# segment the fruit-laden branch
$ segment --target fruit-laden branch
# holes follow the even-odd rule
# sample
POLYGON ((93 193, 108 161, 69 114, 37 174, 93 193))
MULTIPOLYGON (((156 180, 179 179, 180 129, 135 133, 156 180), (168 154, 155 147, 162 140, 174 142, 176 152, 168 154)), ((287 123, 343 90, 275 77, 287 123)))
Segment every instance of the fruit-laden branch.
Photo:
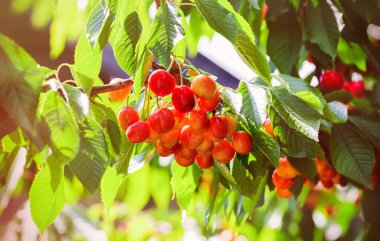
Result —
POLYGON ((129 78, 122 81, 115 83, 110 84, 106 84, 102 86, 98 86, 94 87, 93 88, 91 92, 91 97, 102 93, 110 92, 118 90, 129 87, 131 87, 133 84, 134 83, 132 78, 129 78))

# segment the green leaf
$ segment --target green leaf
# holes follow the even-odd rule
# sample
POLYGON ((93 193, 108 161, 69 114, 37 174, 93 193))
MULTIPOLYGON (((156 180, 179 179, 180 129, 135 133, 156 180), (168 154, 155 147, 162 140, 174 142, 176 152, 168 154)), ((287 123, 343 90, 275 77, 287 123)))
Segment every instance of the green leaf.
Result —
POLYGON ((214 167, 219 173, 221 175, 232 184, 236 184, 236 182, 230 171, 230 170, 227 165, 220 163, 216 161, 214 161, 213 164, 214 167))
POLYGON ((292 165, 295 168, 304 176, 311 182, 313 182, 315 177, 317 173, 317 168, 313 159, 307 158, 296 158, 288 156, 288 159, 289 161, 292 165))
POLYGON ((241 81, 237 90, 238 92, 242 94, 242 100, 243 98, 240 114, 246 117, 247 121, 253 123, 258 129, 263 124, 267 116, 266 112, 268 103, 267 92, 262 86, 244 81, 241 81))
POLYGON ((172 192, 170 184, 170 171, 166 168, 151 167, 150 177, 151 193, 151 194, 157 207, 160 209, 167 210, 169 206, 172 194, 172 192))
POLYGON ((349 124, 345 124, 341 125, 334 125, 332 130, 330 147, 331 145, 331 153, 332 163, 337 172, 349 178, 370 188, 372 188, 372 173, 376 161, 373 149, 363 136, 358 132, 356 128, 349 124))
POLYGON ((175 4, 170 2, 164 2, 157 12, 155 17, 149 30, 148 39, 148 47, 152 52, 157 59, 164 67, 169 69, 171 52, 174 46, 183 38, 185 33, 181 24, 181 17, 178 13, 175 4))
POLYGON ((37 174, 32 184, 29 194, 30 203, 31 215, 35 223, 39 229, 41 233, 52 223, 62 210, 64 206, 64 169, 62 164, 51 155, 41 170, 37 174))
POLYGON ((262 78, 269 84, 270 78, 269 66, 264 55, 256 46, 254 42, 254 35, 248 23, 244 19, 244 18, 235 12, 230 4, 225 0, 195 0, 197 7, 212 29, 219 33, 229 40, 233 45, 244 62, 258 74, 262 78))
POLYGON ((273 75, 272 77, 276 80, 285 85, 289 90, 292 93, 296 96, 319 112, 321 115, 324 105, 324 99, 322 95, 318 89, 314 87, 310 86, 311 85, 302 79, 298 78, 297 78, 287 75, 273 75))
POLYGON ((270 112, 270 116, 271 122, 273 126, 274 131, 278 139, 277 139, 283 150, 287 155, 297 158, 301 158, 305 157, 314 158, 316 151, 316 142, 306 136, 300 132, 288 126, 284 119, 275 111, 271 108, 270 112))
POLYGON ((67 84, 63 84, 64 89, 67 94, 69 104, 74 111, 75 114, 78 119, 83 120, 89 115, 89 113, 90 109, 88 96, 76 88, 72 86, 67 84))
POLYGON ((41 86, 45 76, 49 70, 45 68, 39 67, 30 55, 10 39, 0 33, 0 108, 6 112, 16 125, 21 127, 21 128, 36 145, 40 148, 44 147, 45 141, 43 138, 43 129, 39 128, 39 124, 36 117, 36 113, 41 86))
POLYGON ((107 211, 108 213, 110 209, 115 198, 119 188, 122 180, 120 176, 118 176, 115 168, 110 166, 105 170, 105 171, 101 180, 100 188, 101 192, 101 198, 104 205, 107 211))
POLYGON ((380 124, 379 120, 372 118, 371 118, 364 116, 349 116, 349 121, 353 123, 361 132, 371 143, 377 150, 380 150, 380 124))
POLYGON ((340 33, 338 27, 334 13, 328 3, 324 0, 320 0, 319 5, 315 6, 308 4, 305 12, 306 22, 306 30, 308 38, 311 42, 318 45, 323 52, 335 58, 340 33))
POLYGON ((298 58, 301 49, 302 43, 302 31, 296 15, 294 11, 289 11, 282 15, 273 22, 272 21, 268 21, 269 34, 268 38, 267 49, 268 54, 273 62, 277 67, 281 73, 290 73, 293 66, 296 62, 298 58))
POLYGON ((341 102, 339 101, 334 101, 329 103, 325 106, 324 111, 324 115, 326 119, 334 123, 343 123, 347 121, 348 115, 347 106, 341 102))
POLYGON ((102 53, 99 44, 93 48, 90 44, 84 33, 83 33, 80 38, 75 49, 75 53, 74 58, 75 64, 71 68, 72 73, 75 79, 84 90, 87 95, 89 95, 91 91, 94 82, 100 71, 102 58, 102 53))
POLYGON ((347 65, 349 65, 353 64, 361 70, 365 72, 367 68, 366 67, 366 63, 367 55, 359 44, 352 42, 348 43, 347 41, 340 37, 337 48, 338 54, 340 60, 347 65))
MULTIPOLYGON (((101 44, 99 39, 104 31, 109 31, 109 28, 106 27, 108 19, 110 18, 110 11, 107 5, 105 0, 100 0, 95 6, 90 13, 87 21, 86 28, 86 36, 91 46, 94 48, 97 43, 101 44)), ((103 41, 103 47, 107 41, 102 40, 100 41, 103 41)))
POLYGON ((183 167, 179 165, 175 162, 173 162, 172 169, 172 175, 171 184, 177 200, 181 209, 187 209, 188 206, 198 184, 199 180, 201 176, 201 171, 196 165, 192 165, 188 167, 183 167))
POLYGON ((265 157, 268 162, 277 167, 279 166, 280 150, 280 148, 276 140, 270 135, 266 133, 263 129, 259 129, 258 131, 251 131, 254 142, 253 148, 252 152, 257 159, 259 155, 265 157))
POLYGON ((141 35, 142 31, 142 26, 137 12, 131 12, 127 17, 124 22, 124 26, 118 27, 116 24, 115 28, 117 29, 115 34, 111 37, 110 41, 113 48, 116 60, 121 68, 128 74, 133 77, 135 74, 137 63, 136 59, 137 57, 137 51, 136 47, 141 35))
POLYGON ((80 128, 81 136, 80 151, 73 161, 68 165, 73 172, 78 178, 85 187, 92 193, 98 188, 102 176, 105 171, 108 160, 107 143, 103 132, 100 125, 92 118, 88 117, 85 121, 80 128))
POLYGON ((319 113, 313 108, 308 105, 297 97, 289 93, 289 91, 284 88, 280 87, 280 88, 277 87, 272 89, 272 106, 290 128, 292 128, 300 132, 305 135, 309 138, 313 140, 318 141, 318 133, 321 119, 319 113))
POLYGON ((237 114, 240 113, 242 106, 242 95, 241 93, 237 93, 233 91, 229 90, 222 90, 221 93, 223 97, 223 101, 225 105, 226 105, 231 109, 233 113, 237 114))
POLYGON ((78 124, 77 123, 74 115, 71 108, 66 104, 62 98, 58 93, 54 91, 49 91, 44 97, 41 102, 39 109, 40 114, 47 124, 50 130, 50 145, 56 158, 64 164, 68 163, 74 159, 77 154, 79 150, 79 145, 80 141, 78 124))

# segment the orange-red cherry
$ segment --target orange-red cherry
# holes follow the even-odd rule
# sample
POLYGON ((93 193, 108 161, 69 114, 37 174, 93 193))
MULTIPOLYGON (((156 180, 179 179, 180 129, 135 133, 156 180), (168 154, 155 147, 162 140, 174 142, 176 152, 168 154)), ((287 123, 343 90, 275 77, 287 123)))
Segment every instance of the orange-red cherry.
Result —
POLYGON ((201 99, 206 100, 210 100, 214 97, 216 90, 217 90, 215 81, 211 78, 205 75, 197 75, 193 80, 191 84, 191 88, 196 96, 201 99))
POLYGON ((151 126, 153 130, 160 134, 165 133, 173 129, 174 125, 175 125, 175 121, 173 113, 168 109, 166 108, 162 108, 151 114, 148 119, 151 126))
POLYGON ((138 121, 139 120, 139 116, 137 111, 133 107, 127 106, 126 106, 119 111, 118 116, 118 120, 120 128, 125 131, 130 125, 138 121))
POLYGON ((208 130, 210 124, 209 119, 206 112, 205 112, 201 110, 192 110, 189 114, 189 124, 192 130, 199 133, 202 133, 208 130))
POLYGON ((215 142, 212 152, 212 157, 217 161, 221 163, 227 163, 233 159, 235 155, 235 151, 231 144, 232 143, 225 139, 221 141, 216 143, 215 142))
POLYGON ((210 168, 212 166, 213 160, 211 156, 212 155, 203 155, 199 153, 197 153, 195 157, 195 161, 198 165, 200 168, 205 169, 210 168))
POLYGON ((246 132, 244 131, 236 131, 232 138, 232 145, 236 152, 243 155, 248 154, 251 152, 253 141, 252 137, 246 132))
POLYGON ((150 133, 150 129, 149 122, 145 121, 138 121, 136 122, 127 128, 126 133, 127 138, 130 142, 135 143, 140 143, 144 141, 149 137, 150 133))

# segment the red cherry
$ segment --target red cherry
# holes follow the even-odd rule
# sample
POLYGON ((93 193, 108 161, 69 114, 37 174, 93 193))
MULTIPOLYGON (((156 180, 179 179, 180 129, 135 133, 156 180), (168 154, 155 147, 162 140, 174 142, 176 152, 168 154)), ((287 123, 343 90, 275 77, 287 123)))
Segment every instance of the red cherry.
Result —
POLYGON ((196 148, 196 152, 197 151, 202 154, 211 153, 212 150, 214 145, 213 141, 212 141, 209 139, 208 138, 204 138, 204 139, 200 145, 196 148))
POLYGON ((124 132, 131 124, 132 124, 138 121, 139 120, 139 116, 137 111, 133 107, 127 106, 125 107, 119 111, 118 115, 118 119, 119 125, 124 132))
POLYGON ((276 169, 273 173, 272 178, 273 184, 278 188, 283 189, 287 189, 291 187, 293 185, 294 181, 291 179, 287 179, 283 178, 277 174, 276 169))
POLYGON ((206 112, 205 112, 201 110, 192 110, 189 114, 189 124, 191 128, 194 132, 202 133, 208 130, 209 126, 209 120, 206 112))
POLYGON ((190 149, 185 147, 181 144, 180 144, 176 151, 175 150, 174 157, 175 159, 178 164, 185 167, 189 166, 193 163, 195 159, 196 151, 190 149))
POLYGON ((211 155, 207 155, 205 156, 199 153, 197 153, 195 157, 195 160, 199 167, 203 169, 206 169, 211 167, 213 162, 211 155))
POLYGON ((217 90, 215 81, 209 77, 205 75, 197 75, 193 80, 191 84, 191 88, 195 95, 199 98, 206 100, 211 100, 214 96, 216 90, 217 90))
POLYGON ((322 185, 327 189, 330 189, 334 187, 334 182, 330 180, 325 181, 327 180, 321 180, 322 185))
POLYGON ((172 129, 172 130, 166 133, 159 136, 159 140, 161 141, 162 145, 163 145, 168 148, 170 148, 177 144, 179 144, 178 143, 180 139, 180 130, 172 129))
POLYGON ((224 138, 226 137, 227 131, 227 127, 223 120, 219 117, 215 116, 210 118, 210 125, 209 129, 206 134, 207 138, 211 139, 213 141, 220 141, 224 138))
POLYGON ((198 147, 202 142, 204 138, 203 134, 201 133, 197 133, 192 130, 189 125, 187 125, 182 128, 180 136, 180 140, 183 146, 188 147, 186 148, 194 149, 198 147))
POLYGON ((235 151, 232 146, 231 142, 229 142, 229 141, 225 139, 221 141, 214 144, 214 147, 212 151, 212 155, 215 160, 221 163, 227 163, 233 159, 235 155, 235 151))
POLYGON ((351 96, 357 97, 359 98, 364 96, 365 94, 364 82, 362 81, 354 81, 356 82, 351 82, 349 85, 349 92, 353 95, 351 96))
POLYGON ((173 113, 168 109, 166 108, 162 108, 155 112, 150 115, 148 119, 151 126, 153 130, 160 134, 165 133, 173 129, 174 125, 175 125, 175 121, 173 113))
POLYGON ((290 163, 287 158, 288 157, 281 157, 279 160, 279 168, 276 169, 278 175, 283 178, 290 179, 295 177, 300 174, 299 173, 290 163))
POLYGON ((214 95, 214 97, 210 100, 205 100, 198 98, 197 97, 197 102, 200 109, 206 112, 210 112, 214 110, 217 106, 219 104, 220 98, 220 94, 218 90, 217 90, 214 95))
POLYGON ((320 89, 324 92, 329 92, 341 89, 342 87, 343 89, 344 82, 344 78, 339 72, 330 70, 329 71, 325 71, 320 78, 320 89))
POLYGON ((264 130, 273 137, 275 137, 274 131, 269 118, 267 118, 264 123, 264 130))
POLYGON ((248 154, 251 152, 253 140, 252 138, 247 132, 243 131, 236 131, 232 138, 232 145, 236 152, 243 155, 248 154))
POLYGON ((145 121, 140 121, 136 122, 127 128, 126 133, 127 138, 130 142, 135 143, 140 143, 144 141, 149 137, 150 133, 150 129, 149 122, 145 121))
POLYGON ((227 131, 226 136, 225 138, 229 138, 233 136, 237 129, 237 121, 234 117, 230 116, 226 115, 228 116, 221 116, 219 117, 223 120, 227 127, 227 131))
POLYGON ((292 197, 293 194, 292 193, 289 189, 283 189, 277 188, 277 195, 282 198, 285 199, 290 199, 288 198, 292 197))
POLYGON ((173 90, 174 89, 176 84, 176 80, 173 75, 172 75, 168 72, 162 69, 158 69, 160 70, 155 70, 149 77, 148 81, 149 87, 152 91, 154 93, 158 96, 166 96, 170 94, 173 90))
POLYGON ((177 144, 169 148, 163 145, 163 144, 160 140, 156 140, 155 143, 155 149, 159 156, 165 157, 169 156, 174 153, 177 149, 179 145, 177 144))
POLYGON ((171 110, 174 115, 175 123, 174 129, 176 129, 181 130, 184 126, 188 124, 188 113, 183 113, 177 110, 173 107, 168 108, 171 110))
POLYGON ((179 111, 184 113, 189 112, 194 108, 195 104, 195 99, 194 94, 190 88, 190 87, 183 85, 178 87, 177 87, 173 89, 172 96, 172 103, 175 109, 179 111))
POLYGON ((184 158, 175 154, 175 160, 179 165, 183 167, 187 167, 193 164, 195 159, 193 158, 184 158))

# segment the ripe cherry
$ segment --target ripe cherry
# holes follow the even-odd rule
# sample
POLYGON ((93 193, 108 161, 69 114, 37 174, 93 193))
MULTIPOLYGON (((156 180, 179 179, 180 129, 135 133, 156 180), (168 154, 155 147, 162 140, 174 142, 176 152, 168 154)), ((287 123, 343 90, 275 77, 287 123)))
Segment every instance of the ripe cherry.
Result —
POLYGON ((348 87, 349 91, 352 95, 352 96, 357 97, 359 98, 364 96, 365 94, 364 82, 362 81, 353 81, 355 82, 350 82, 348 87))
POLYGON ((334 187, 334 182, 331 180, 320 180, 322 184, 326 189, 330 189, 334 187))
POLYGON ((205 75, 197 75, 193 80, 191 84, 191 88, 196 96, 201 99, 206 100, 210 100, 213 98, 216 91, 217 90, 215 81, 209 77, 205 75))
POLYGON ((170 148, 177 144, 179 142, 180 138, 180 130, 174 129, 172 129, 172 130, 166 133, 159 136, 159 140, 161 141, 162 145, 163 145, 168 148, 170 148))
POLYGON ((149 122, 145 121, 138 121, 136 122, 127 128, 126 133, 127 138, 130 142, 135 143, 140 143, 144 141, 149 137, 150 133, 150 129, 149 122))
POLYGON ((233 159, 235 155, 235 151, 232 146, 231 142, 225 139, 221 141, 216 143, 215 143, 212 151, 212 155, 215 160, 221 163, 227 163, 233 159))
POLYGON ((192 130, 189 125, 187 125, 182 128, 180 136, 180 140, 183 146, 184 146, 191 149, 195 149, 203 142, 204 136, 202 133, 197 133, 192 130))
POLYGON ((206 112, 210 112, 214 110, 217 106, 219 104, 220 98, 220 94, 218 90, 217 90, 214 95, 214 97, 210 100, 205 100, 198 98, 197 97, 197 102, 200 109, 206 112))
POLYGON ((267 118, 264 123, 264 130, 273 137, 275 137, 274 131, 269 118, 267 118))
POLYGON ((154 131, 151 127, 151 125, 149 125, 150 133, 148 137, 145 141, 145 142, 150 143, 151 143, 155 142, 158 138, 159 137, 158 133, 154 131))
POLYGON ((155 149, 159 156, 165 157, 169 156, 174 153, 177 149, 179 145, 177 144, 171 147, 172 148, 165 147, 161 141, 160 140, 156 140, 155 143, 155 149))
POLYGON ((207 138, 204 138, 204 139, 200 145, 196 148, 196 152, 197 151, 202 154, 205 155, 203 154, 211 153, 212 150, 214 145, 214 142, 207 138))
POLYGON ((194 108, 195 104, 195 99, 194 94, 190 88, 190 87, 183 85, 178 87, 177 87, 173 89, 171 100, 172 98, 172 103, 176 110, 177 110, 184 113, 189 112, 194 108))
POLYGON ((184 158, 175 154, 175 160, 180 166, 187 167, 193 164, 195 160, 194 158, 184 158))
POLYGON ((175 125, 175 121, 173 113, 168 109, 167 108, 163 108, 151 114, 148 119, 151 126, 153 130, 160 134, 165 133, 173 129, 174 125, 175 125))
POLYGON ((197 153, 195 157, 195 160, 199 167, 203 169, 206 169, 211 167, 213 162, 211 155, 203 155, 199 153, 197 153))
POLYGON ((208 118, 207 113, 201 110, 192 110, 189 114, 189 124, 191 128, 194 132, 201 133, 202 133, 208 130, 209 126, 210 123, 208 118))
POLYGON ((138 121, 139 120, 139 116, 137 111, 133 107, 127 106, 125 107, 119 111, 118 115, 118 119, 119 125, 124 132, 131 124, 132 124, 138 121))
POLYGON ((249 154, 251 152, 253 140, 252 138, 247 132, 243 131, 236 131, 232 138, 232 145, 236 152, 243 155, 249 154))
POLYGON ((276 170, 275 170, 272 176, 272 180, 274 185, 278 188, 283 189, 287 189, 291 187, 293 185, 294 181, 291 179, 287 179, 283 178, 277 174, 276 170))
POLYGON ((220 117, 224 122, 227 128, 227 130, 226 137, 224 138, 229 138, 233 136, 237 129, 237 121, 234 117, 227 115, 225 116, 220 116, 220 117))
POLYGON ((291 179, 297 176, 299 173, 290 163, 287 158, 288 157, 281 157, 279 161, 279 168, 276 169, 278 175, 282 177, 282 178, 291 179))
POLYGON ((183 113, 177 110, 173 107, 168 108, 171 110, 174 115, 175 123, 174 129, 176 129, 181 130, 184 126, 188 124, 188 113, 183 113))
POLYGON ((292 197, 293 194, 292 193, 289 189, 283 189, 277 188, 277 192, 278 196, 284 199, 288 199, 292 197))
MULTIPOLYGON (((120 102, 126 99, 131 92, 133 85, 130 85, 130 86, 114 91, 108 92, 108 97, 112 100, 116 102, 120 102)), ((111 80, 110 83, 111 84, 119 83, 120 82, 125 80, 118 78, 115 79, 111 80)))
POLYGON ((175 153, 176 155, 186 159, 194 159, 196 154, 198 153, 195 150, 191 149, 190 149, 186 147, 182 144, 179 144, 179 145, 175 153))
POLYGON ((329 71, 325 71, 320 78, 320 89, 324 92, 329 92, 341 89, 343 87, 344 83, 344 78, 339 72, 330 70, 329 71))
POLYGON ((171 91, 175 88, 176 82, 175 77, 165 70, 161 69, 157 70, 156 70, 149 76, 148 83, 149 87, 153 93, 154 93, 158 96, 166 96, 173 92, 171 91))
POLYGON ((213 141, 221 141, 226 136, 227 132, 227 127, 223 120, 220 118, 216 116, 210 118, 210 125, 209 129, 206 134, 207 138, 208 138, 213 141))

